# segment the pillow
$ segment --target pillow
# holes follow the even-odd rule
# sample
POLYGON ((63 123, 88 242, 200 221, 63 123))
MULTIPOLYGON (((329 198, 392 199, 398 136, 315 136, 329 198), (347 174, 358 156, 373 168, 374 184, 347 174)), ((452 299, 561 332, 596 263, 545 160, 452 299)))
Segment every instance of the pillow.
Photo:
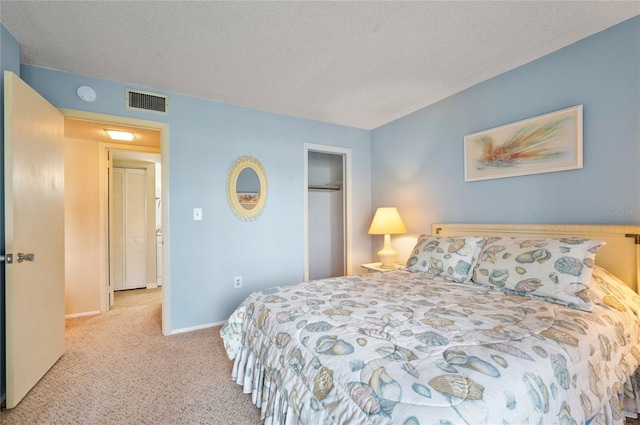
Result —
POLYGON ((590 295, 594 303, 610 307, 623 312, 630 308, 637 317, 640 317, 640 300, 635 292, 626 284, 607 270, 596 265, 593 268, 592 281, 590 287, 590 295))
POLYGON ((420 271, 430 275, 443 277, 456 282, 465 283, 470 281, 475 263, 485 240, 483 237, 436 237, 424 234, 419 237, 410 257, 407 262, 407 269, 413 271, 420 271))
POLYGON ((549 301, 586 311, 593 311, 593 303, 588 293, 595 257, 598 249, 607 243, 601 241, 573 237, 557 239, 540 239, 506 238, 495 237, 487 240, 481 252, 473 274, 473 281, 482 285, 501 288, 504 292, 535 297, 542 297, 549 301))

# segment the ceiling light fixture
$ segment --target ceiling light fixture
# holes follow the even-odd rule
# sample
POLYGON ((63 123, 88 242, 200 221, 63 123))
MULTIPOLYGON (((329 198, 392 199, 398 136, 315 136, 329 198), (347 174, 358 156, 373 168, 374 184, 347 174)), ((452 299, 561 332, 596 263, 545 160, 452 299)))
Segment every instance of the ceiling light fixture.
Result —
POLYGON ((104 129, 104 130, 109 136, 112 140, 126 141, 130 141, 134 140, 135 136, 132 132, 121 131, 115 130, 110 130, 104 129))

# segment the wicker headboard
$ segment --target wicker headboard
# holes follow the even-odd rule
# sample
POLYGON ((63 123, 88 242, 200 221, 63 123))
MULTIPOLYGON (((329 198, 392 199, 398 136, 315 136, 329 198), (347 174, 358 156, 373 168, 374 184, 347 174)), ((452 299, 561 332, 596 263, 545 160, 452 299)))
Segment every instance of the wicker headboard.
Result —
POLYGON ((606 241, 607 245, 601 248, 596 257, 596 263, 627 283, 632 289, 639 293, 640 271, 640 226, 612 225, 585 225, 563 224, 486 224, 464 223, 433 223, 431 231, 433 235, 450 236, 475 235, 482 236, 496 236, 541 237, 550 238, 574 236, 606 241))

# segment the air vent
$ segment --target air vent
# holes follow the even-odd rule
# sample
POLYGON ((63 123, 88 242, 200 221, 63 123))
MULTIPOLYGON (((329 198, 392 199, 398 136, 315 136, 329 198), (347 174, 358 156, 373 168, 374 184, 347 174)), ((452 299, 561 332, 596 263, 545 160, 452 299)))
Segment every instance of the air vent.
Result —
POLYGON ((140 91, 138 90, 126 89, 126 96, 127 108, 137 110, 149 111, 166 114, 168 113, 168 96, 154 93, 140 91))

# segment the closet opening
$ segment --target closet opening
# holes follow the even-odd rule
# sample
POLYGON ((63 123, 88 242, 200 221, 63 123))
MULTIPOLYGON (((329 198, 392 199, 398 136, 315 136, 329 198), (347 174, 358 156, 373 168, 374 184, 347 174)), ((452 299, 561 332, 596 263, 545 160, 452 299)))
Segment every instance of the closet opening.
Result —
POLYGON ((306 225, 305 280, 310 280, 341 276, 351 274, 350 255, 350 228, 349 224, 350 212, 350 193, 349 189, 350 149, 313 145, 305 145, 305 221, 306 225))

